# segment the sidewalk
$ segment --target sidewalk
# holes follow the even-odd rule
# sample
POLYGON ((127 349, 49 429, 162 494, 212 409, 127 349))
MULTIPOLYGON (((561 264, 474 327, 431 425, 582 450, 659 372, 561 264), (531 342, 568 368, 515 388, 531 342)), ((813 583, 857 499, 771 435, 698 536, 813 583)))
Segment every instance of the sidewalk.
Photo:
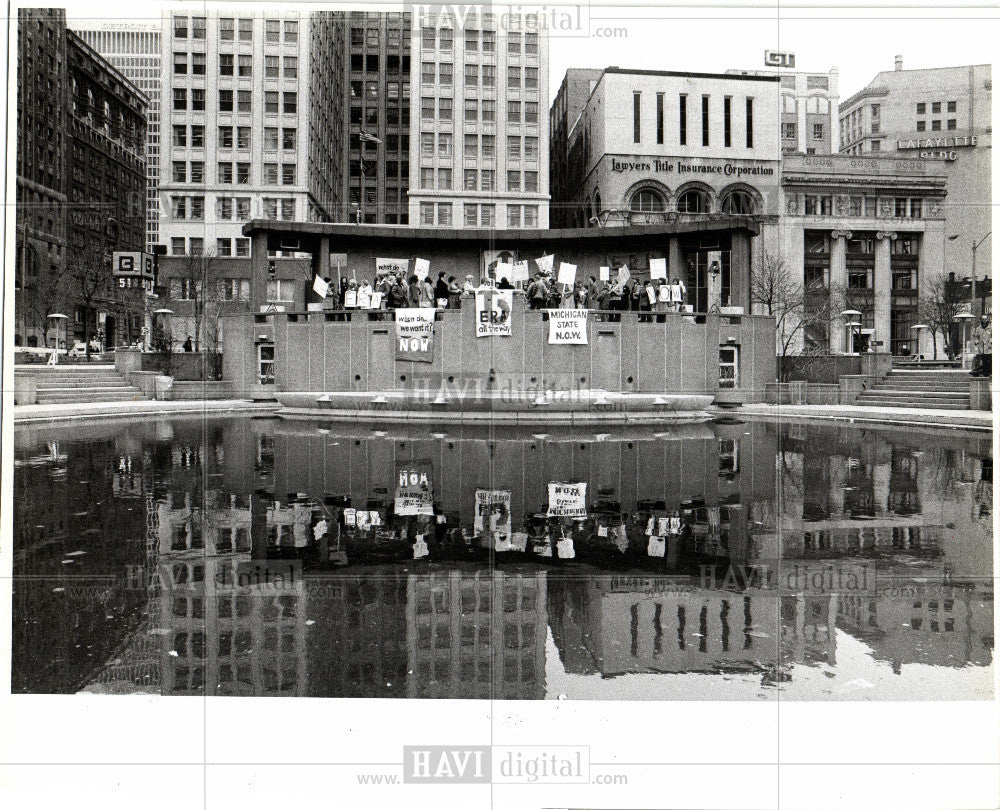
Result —
POLYGON ((827 420, 895 426, 924 426, 984 430, 993 430, 993 415, 991 411, 973 410, 919 409, 915 408, 862 406, 854 405, 784 405, 748 404, 732 411, 733 415, 761 415, 777 420, 827 420))
POLYGON ((215 416, 229 414, 261 413, 266 414, 275 412, 279 406, 275 403, 260 403, 244 399, 226 400, 191 400, 169 401, 141 400, 127 402, 89 403, 69 403, 14 406, 14 425, 19 425, 107 418, 141 418, 164 415, 207 414, 215 416))

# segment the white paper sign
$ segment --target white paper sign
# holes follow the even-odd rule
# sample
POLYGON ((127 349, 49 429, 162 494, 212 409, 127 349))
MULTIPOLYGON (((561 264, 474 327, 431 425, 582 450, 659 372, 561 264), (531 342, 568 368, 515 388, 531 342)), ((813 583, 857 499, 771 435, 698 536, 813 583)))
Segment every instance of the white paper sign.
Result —
POLYGON ((586 482, 569 484, 559 483, 549 483, 549 505, 547 515, 551 517, 586 517, 586 494, 587 486, 586 482))
POLYGON ((521 261, 513 264, 512 274, 510 278, 511 282, 519 282, 528 281, 530 276, 529 271, 529 265, 527 261, 521 261))
POLYGON ((390 273, 399 274, 406 274, 409 264, 409 259, 380 258, 376 258, 376 276, 383 276, 390 273))
POLYGON ((313 283, 313 289, 316 294, 325 299, 328 294, 330 285, 320 276, 316 276, 313 283))
POLYGON ((559 268, 557 279, 559 284, 570 285, 575 284, 577 270, 577 266, 565 262, 561 262, 559 268))
POLYGON ((358 290, 357 301, 358 308, 365 309, 371 308, 371 301, 372 297, 369 292, 358 290))
POLYGON ((587 329, 588 309, 549 309, 548 313, 549 327, 549 345, 584 345, 588 344, 587 329))
POLYGON ((513 264, 508 262, 498 262, 495 267, 495 278, 498 282, 501 278, 505 278, 509 281, 513 281, 512 277, 513 271, 513 264))
POLYGON ((513 290, 498 290, 490 287, 478 288, 475 294, 476 308, 476 337, 501 336, 511 336, 511 316, 513 300, 513 290))
POLYGON ((425 279, 429 276, 430 270, 430 264, 429 260, 419 258, 414 259, 414 274, 420 279, 425 279))
POLYGON ((627 282, 630 278, 630 272, 627 265, 622 265, 617 272, 619 281, 623 283, 627 282))
POLYGON ((610 267, 606 266, 601 266, 599 269, 599 280, 604 281, 610 281, 610 267))
POLYGON ((344 309, 357 308, 357 290, 346 290, 344 298, 344 309))
POLYGON ((650 278, 657 278, 666 279, 666 260, 663 258, 652 258, 649 263, 650 265, 650 278))
POLYGON ((551 272, 554 265, 554 255, 545 255, 535 260, 540 271, 545 272, 551 272))

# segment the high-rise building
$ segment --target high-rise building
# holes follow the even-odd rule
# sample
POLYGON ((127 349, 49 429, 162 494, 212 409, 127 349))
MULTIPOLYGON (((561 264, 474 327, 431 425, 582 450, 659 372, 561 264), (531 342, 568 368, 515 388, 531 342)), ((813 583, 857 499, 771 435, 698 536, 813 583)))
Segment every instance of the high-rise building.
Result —
POLYGON ((558 204, 569 199, 569 133, 584 107, 603 71, 599 69, 583 68, 572 68, 567 70, 550 112, 550 185, 552 201, 550 205, 550 226, 555 227, 571 227, 574 223, 572 208, 558 204))
POLYGON ((939 262, 943 275, 967 279, 974 272, 978 280, 976 308, 989 307, 988 285, 981 282, 990 276, 992 250, 991 221, 993 202, 991 183, 992 99, 991 64, 904 70, 902 56, 896 56, 894 70, 881 72, 864 88, 839 105, 840 151, 852 155, 887 155, 923 164, 930 163, 946 170, 948 195, 944 205, 946 243, 939 262))
POLYGON ((66 266, 65 179, 66 109, 63 103, 67 85, 65 12, 60 9, 18 9, 18 21, 16 201, 15 345, 45 346, 48 316, 61 308, 62 279, 66 266))
POLYGON ((544 116, 548 95, 548 34, 542 14, 515 12, 494 13, 486 7, 422 7, 412 26, 410 119, 415 130, 410 140, 409 219, 410 225, 452 227, 547 228, 549 221, 549 162, 547 128, 544 116))
POLYGON ((837 153, 839 146, 839 123, 838 112, 839 74, 835 67, 827 73, 747 70, 732 69, 725 72, 729 75, 739 75, 780 76, 781 98, 781 109, 780 120, 782 153, 825 154, 837 153))
POLYGON ((159 197, 158 186, 160 166, 160 91, 161 69, 160 26, 153 24, 106 22, 97 27, 72 29, 80 38, 107 60, 144 93, 148 100, 146 139, 147 204, 146 221, 147 252, 152 252, 159 241, 159 197))
POLYGON ((410 153, 410 83, 411 13, 353 11, 339 14, 344 20, 338 44, 343 66, 343 92, 340 108, 349 112, 344 121, 345 166, 349 169, 342 176, 341 198, 348 202, 346 214, 337 219, 363 223, 409 224, 408 200, 410 153))

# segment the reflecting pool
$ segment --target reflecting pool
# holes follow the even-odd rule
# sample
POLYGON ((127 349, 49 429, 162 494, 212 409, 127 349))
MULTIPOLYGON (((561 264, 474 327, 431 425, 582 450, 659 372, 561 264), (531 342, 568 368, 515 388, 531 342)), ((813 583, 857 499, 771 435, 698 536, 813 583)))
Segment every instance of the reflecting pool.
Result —
POLYGON ((598 430, 341 424, 253 418, 189 419, 18 429, 16 436, 12 691, 16 693, 125 693, 404 698, 734 700, 808 699, 851 700, 991 699, 993 678, 992 459, 988 434, 728 420, 654 428, 603 427, 598 430))

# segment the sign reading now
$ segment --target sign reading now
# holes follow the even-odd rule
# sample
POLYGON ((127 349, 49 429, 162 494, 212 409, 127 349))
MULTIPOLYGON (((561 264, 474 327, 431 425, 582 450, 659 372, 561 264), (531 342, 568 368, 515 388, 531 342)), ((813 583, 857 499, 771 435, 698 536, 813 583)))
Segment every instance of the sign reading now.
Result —
POLYGON ((589 746, 404 746, 403 782, 413 784, 490 784, 523 784, 590 783, 589 746))

